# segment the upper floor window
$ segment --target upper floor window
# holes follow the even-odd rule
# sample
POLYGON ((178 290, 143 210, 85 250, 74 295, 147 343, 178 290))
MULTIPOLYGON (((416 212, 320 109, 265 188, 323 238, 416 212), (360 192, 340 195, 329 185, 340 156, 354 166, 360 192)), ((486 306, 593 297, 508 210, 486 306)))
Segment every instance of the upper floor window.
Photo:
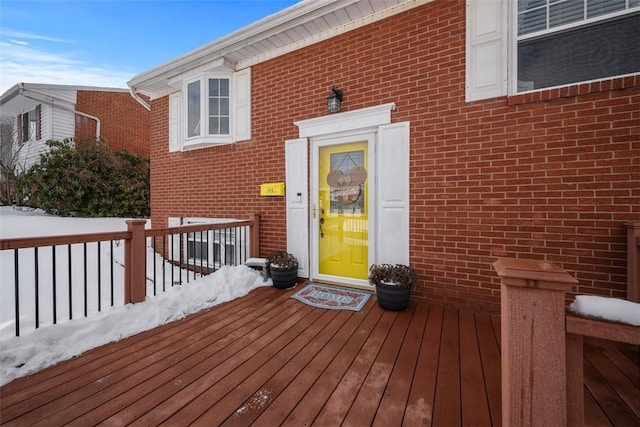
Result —
POLYGON ((229 136, 231 133, 231 95, 230 78, 202 78, 187 84, 187 138, 213 136, 229 136))
POLYGON ((169 151, 180 151, 231 143, 251 139, 251 69, 247 68, 237 72, 223 71, 218 73, 206 72, 188 79, 178 79, 173 86, 182 89, 169 95, 169 151))
POLYGON ((37 105, 35 108, 29 111, 18 115, 19 139, 21 143, 32 141, 40 140, 40 105, 37 105))
POLYGON ((599 79, 640 72, 640 0, 518 0, 517 15, 517 88, 518 92, 599 79))

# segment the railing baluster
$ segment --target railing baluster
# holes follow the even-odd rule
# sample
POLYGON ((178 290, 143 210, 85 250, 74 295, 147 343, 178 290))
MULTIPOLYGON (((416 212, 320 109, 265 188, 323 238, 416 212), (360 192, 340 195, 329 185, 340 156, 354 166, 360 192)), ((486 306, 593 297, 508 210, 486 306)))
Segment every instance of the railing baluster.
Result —
POLYGON ((35 287, 34 291, 35 295, 35 329, 39 329, 39 272, 38 251, 38 247, 34 247, 34 270, 35 278, 34 276, 35 287))
POLYGON ((15 272, 14 270, 15 285, 14 283, 15 293, 14 297, 15 299, 15 326, 16 336, 20 336, 20 328, 19 324, 20 320, 19 297, 19 258, 18 249, 14 249, 14 264, 15 272))
POLYGON ((189 279, 190 259, 188 255, 189 241, 189 235, 193 235, 194 252, 192 255, 192 257, 194 261, 194 270, 195 268, 195 233, 188 233, 186 236, 187 253, 186 256, 186 270, 187 268, 186 275, 186 279, 187 283, 189 283, 189 279))
POLYGON ((98 312, 102 311, 101 310, 101 282, 102 284, 101 277, 101 243, 99 240, 97 243, 97 273, 98 279, 97 283, 98 301, 98 312))
MULTIPOLYGON (((210 246, 209 245, 209 238, 210 232, 207 230, 205 234, 205 243, 207 250, 206 261, 206 265, 209 271, 210 268, 213 262, 213 258, 211 262, 209 261, 210 257, 209 250, 210 246)), ((201 277, 202 275, 202 270, 201 272, 201 277)))
POLYGON ((71 244, 68 244, 68 271, 69 285, 68 294, 69 316, 69 320, 73 320, 73 307, 72 302, 73 304, 72 287, 72 251, 71 244))
POLYGON ((52 253, 52 290, 53 296, 52 301, 53 307, 53 324, 57 324, 57 288, 56 265, 56 249, 55 245, 51 245, 52 253))
MULTIPOLYGON (((62 252, 66 244, 68 289, 63 272, 60 293, 61 300, 67 299, 69 310, 68 321, 81 316, 79 306, 76 314, 74 304, 83 303, 84 318, 94 311, 89 306, 94 291, 97 298, 96 311, 101 313, 103 309, 102 299, 106 285, 102 275, 110 274, 110 305, 115 306, 116 279, 115 274, 116 262, 121 265, 114 252, 121 241, 127 242, 127 235, 123 233, 103 233, 94 234, 40 238, 34 238, 33 246, 10 239, 2 239, 3 247, 14 252, 15 321, 16 337, 21 335, 21 297, 35 295, 35 302, 26 301, 27 318, 31 316, 31 307, 36 308, 33 312, 35 329, 39 329, 42 322, 49 323, 49 309, 45 309, 45 318, 40 314, 41 306, 50 307, 52 323, 58 324, 58 274, 57 257, 58 247, 62 252), (51 304, 47 300, 49 293, 45 290, 44 295, 40 291, 40 247, 51 246, 51 304), (25 282, 25 275, 21 279, 19 249, 34 248, 33 258, 27 254, 29 260, 33 259, 34 284, 25 282), (109 240, 108 273, 102 262, 103 242, 109 240), (90 259, 88 243, 96 243, 95 255, 97 259, 95 265, 90 259), (82 244, 82 264, 80 260, 79 244, 82 244), (25 285, 28 292, 20 294, 25 285), (79 292, 84 292, 82 303, 79 292), (73 284, 76 279, 84 283, 73 284), (44 304, 39 303, 42 297, 44 304), (28 289, 33 289, 32 295, 28 289)), ((248 240, 254 237, 251 221, 246 221, 241 227, 238 222, 224 224, 214 223, 206 225, 200 224, 179 229, 174 227, 168 231, 152 230, 146 234, 146 248, 153 248, 153 276, 146 280, 153 280, 153 296, 167 291, 167 267, 171 268, 171 286, 182 285, 186 275, 186 284, 226 265, 238 265, 245 261, 250 250, 248 240), (159 275, 157 254, 162 254, 162 290, 158 286, 159 275), (161 245, 157 239, 162 239, 161 245)), ((61 312, 64 320, 64 303, 60 303, 63 308, 61 312)), ((124 265, 125 273, 130 266, 124 265)), ((29 328, 32 323, 28 320, 29 328)))
MULTIPOLYGON (((205 243, 203 247, 203 231, 200 231, 200 246, 202 249, 204 246, 204 251, 203 252, 201 248, 200 260, 200 276, 202 276, 203 268, 203 258, 207 256, 208 252, 208 248, 205 243)), ((196 279, 197 273, 196 269, 194 267, 194 280, 196 279)))
POLYGON ((88 315, 88 285, 87 262, 87 246, 86 241, 83 245, 83 267, 84 289, 84 316, 87 317, 88 315))
POLYGON ((165 273, 166 262, 167 258, 166 257, 167 254, 166 249, 166 237, 164 234, 162 237, 162 268, 162 284, 163 292, 167 291, 166 290, 166 271, 165 273))
POLYGON ((174 234, 170 234, 170 238, 171 262, 171 287, 175 286, 174 285, 174 261, 175 263, 174 256, 174 234))
POLYGON ((157 240, 155 236, 154 236, 152 242, 153 240, 153 284, 154 296, 158 295, 157 294, 156 284, 157 280, 156 267, 156 258, 157 251, 156 253, 157 245, 157 240))
POLYGON ((114 272, 113 268, 114 264, 114 254, 113 245, 114 243, 112 239, 110 242, 110 304, 112 308, 114 305, 114 272))

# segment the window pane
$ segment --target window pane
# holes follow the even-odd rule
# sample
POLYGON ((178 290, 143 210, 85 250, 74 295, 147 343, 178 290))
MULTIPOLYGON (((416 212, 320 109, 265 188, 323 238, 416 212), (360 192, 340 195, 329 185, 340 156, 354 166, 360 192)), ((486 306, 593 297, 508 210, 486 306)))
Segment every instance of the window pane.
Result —
POLYGON ((228 116, 229 114, 229 99, 227 98, 223 98, 221 99, 220 100, 220 105, 219 114, 223 116, 228 116))
POLYGON ((229 96, 229 79, 219 79, 220 90, 219 92, 220 96, 227 97, 229 96))
POLYGON ((219 96, 220 93, 219 88, 219 79, 209 79, 209 96, 211 97, 215 97, 219 96))
POLYGON ((618 19, 591 26, 578 28, 574 30, 554 34, 548 37, 520 42, 518 48, 518 85, 522 90, 535 89, 640 72, 640 43, 630 43, 629 40, 640 40, 640 13, 622 19, 618 19))
POLYGON ((209 91, 208 114, 209 126, 208 133, 211 135, 228 135, 230 132, 229 128, 230 102, 229 93, 230 95, 229 79, 209 79, 209 91))
POLYGON ((216 116, 220 115, 219 100, 218 98, 210 98, 209 101, 209 115, 212 116, 216 116))
POLYGON ((551 28, 563 25, 582 20, 584 19, 584 0, 562 0, 555 3, 550 3, 549 10, 549 28, 551 28))
POLYGON ((625 0, 587 0, 587 16, 589 18, 625 9, 625 0))
POLYGON ((545 30, 547 22, 546 21, 546 8, 539 8, 518 15, 518 35, 526 34, 537 31, 545 30))
POLYGON ((219 125, 220 120, 219 117, 210 117, 209 120, 209 133, 212 134, 220 134, 219 125))
POLYGON ((546 0, 518 0, 518 11, 521 12, 544 6, 546 6, 546 0))
POLYGON ((201 118, 200 107, 200 81, 189 83, 187 88, 188 96, 188 106, 187 110, 188 118, 188 137, 199 136, 200 134, 200 122, 201 118))
POLYGON ((221 117, 220 120, 220 134, 227 135, 230 133, 229 118, 227 117, 221 117))

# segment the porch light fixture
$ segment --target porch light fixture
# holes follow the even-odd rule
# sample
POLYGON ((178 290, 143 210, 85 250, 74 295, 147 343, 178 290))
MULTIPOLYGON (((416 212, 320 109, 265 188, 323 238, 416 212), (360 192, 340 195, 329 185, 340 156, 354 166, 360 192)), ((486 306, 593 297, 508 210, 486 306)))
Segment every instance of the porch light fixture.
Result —
POLYGON ((341 104, 343 97, 343 91, 338 89, 333 85, 331 92, 327 98, 327 110, 331 113, 336 113, 340 111, 341 104))

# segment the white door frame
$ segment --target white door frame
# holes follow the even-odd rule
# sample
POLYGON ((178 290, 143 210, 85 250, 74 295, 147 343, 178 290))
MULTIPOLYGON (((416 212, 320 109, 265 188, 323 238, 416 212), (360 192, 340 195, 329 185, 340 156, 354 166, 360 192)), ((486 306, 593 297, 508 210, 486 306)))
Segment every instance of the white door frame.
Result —
MULTIPOLYGON (((308 227, 304 230, 295 230, 296 236, 288 236, 288 240, 305 241, 300 245, 308 247, 310 251, 306 254, 309 259, 310 274, 311 278, 318 277, 317 248, 318 215, 313 213, 313 203, 317 206, 318 198, 317 166, 318 148, 321 144, 330 144, 334 141, 341 141, 345 139, 350 142, 357 141, 358 136, 369 141, 369 169, 375 169, 375 156, 378 127, 391 124, 391 111, 395 109, 395 103, 389 103, 376 106, 299 121, 294 123, 299 129, 299 138, 309 138, 312 149, 310 157, 312 166, 309 203, 310 203, 308 227)), ((370 177, 369 190, 369 213, 370 217, 369 228, 369 263, 373 262, 376 256, 376 252, 374 247, 377 233, 371 221, 375 221, 376 203, 376 186, 375 175, 370 177)), ((359 282, 351 284, 369 287, 368 283, 359 282)), ((299 160, 307 162, 307 158, 299 160)))

